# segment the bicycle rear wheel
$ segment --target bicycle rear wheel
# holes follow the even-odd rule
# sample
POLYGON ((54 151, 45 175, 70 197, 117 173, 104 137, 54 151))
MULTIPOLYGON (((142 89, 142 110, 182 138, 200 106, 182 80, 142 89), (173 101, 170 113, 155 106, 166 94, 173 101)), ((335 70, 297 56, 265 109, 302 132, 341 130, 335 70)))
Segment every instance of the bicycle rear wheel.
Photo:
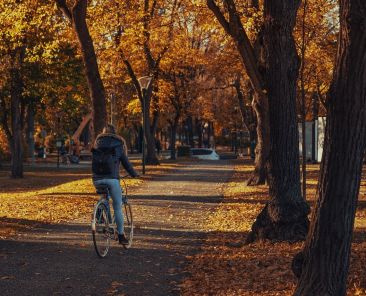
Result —
POLYGON ((110 246, 110 240, 111 236, 108 216, 108 212, 106 207, 102 201, 99 201, 94 209, 92 221, 92 231, 93 241, 96 253, 100 258, 104 258, 108 253, 110 246))
POLYGON ((132 245, 134 228, 133 223, 132 208, 130 204, 126 201, 122 206, 123 213, 124 219, 124 232, 126 237, 129 242, 128 244, 122 246, 127 249, 131 247, 132 245))

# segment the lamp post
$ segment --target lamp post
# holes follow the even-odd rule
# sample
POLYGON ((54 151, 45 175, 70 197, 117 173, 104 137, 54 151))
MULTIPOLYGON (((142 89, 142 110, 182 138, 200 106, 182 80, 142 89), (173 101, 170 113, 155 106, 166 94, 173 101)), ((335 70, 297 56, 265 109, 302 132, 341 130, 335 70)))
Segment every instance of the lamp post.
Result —
POLYGON ((60 149, 62 144, 60 140, 60 124, 61 120, 60 115, 61 115, 59 111, 57 114, 57 125, 56 129, 57 133, 55 135, 56 139, 57 157, 57 168, 59 168, 60 164, 60 149))
POLYGON ((110 101, 111 112, 110 110, 111 114, 110 123, 115 126, 115 105, 116 101, 115 100, 115 96, 113 92, 111 95, 111 103, 110 101))
POLYGON ((152 76, 144 76, 138 79, 142 95, 142 118, 143 122, 142 127, 143 125, 142 132, 143 130, 142 145, 142 174, 145 174, 145 169, 146 157, 145 153, 146 139, 146 118, 147 114, 146 105, 147 94, 152 82, 152 76))

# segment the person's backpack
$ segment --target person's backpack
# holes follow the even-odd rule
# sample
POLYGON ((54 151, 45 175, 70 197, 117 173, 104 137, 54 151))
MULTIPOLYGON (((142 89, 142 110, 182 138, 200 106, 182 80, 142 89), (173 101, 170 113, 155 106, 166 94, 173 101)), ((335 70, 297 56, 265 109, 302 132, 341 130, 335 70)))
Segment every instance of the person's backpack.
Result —
POLYGON ((115 165, 117 161, 115 157, 115 149, 113 148, 93 148, 92 151, 92 171, 94 174, 101 175, 108 175, 113 173, 115 166, 115 165))

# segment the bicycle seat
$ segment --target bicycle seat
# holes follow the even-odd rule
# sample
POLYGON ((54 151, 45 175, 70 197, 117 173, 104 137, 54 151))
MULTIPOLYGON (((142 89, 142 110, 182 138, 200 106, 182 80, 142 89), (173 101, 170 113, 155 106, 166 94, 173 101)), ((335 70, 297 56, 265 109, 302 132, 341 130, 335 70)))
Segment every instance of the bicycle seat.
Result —
POLYGON ((107 194, 109 193, 109 189, 108 185, 104 185, 105 184, 101 185, 97 185, 96 188, 96 193, 99 194, 107 194))

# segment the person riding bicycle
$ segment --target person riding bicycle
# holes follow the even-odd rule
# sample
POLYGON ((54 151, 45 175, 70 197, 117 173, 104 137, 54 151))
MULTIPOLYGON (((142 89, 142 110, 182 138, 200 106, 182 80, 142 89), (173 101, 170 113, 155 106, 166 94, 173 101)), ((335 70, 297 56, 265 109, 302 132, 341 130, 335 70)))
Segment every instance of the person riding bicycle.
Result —
POLYGON ((116 134, 114 126, 108 123, 104 128, 102 133, 97 136, 92 151, 92 161, 93 183, 96 188, 99 185, 107 185, 113 201, 113 205, 117 227, 118 237, 120 244, 127 244, 129 243, 124 234, 123 227, 123 215, 121 207, 122 205, 122 189, 120 185, 120 162, 131 177, 138 177, 138 175, 129 161, 125 151, 123 138, 116 134))

